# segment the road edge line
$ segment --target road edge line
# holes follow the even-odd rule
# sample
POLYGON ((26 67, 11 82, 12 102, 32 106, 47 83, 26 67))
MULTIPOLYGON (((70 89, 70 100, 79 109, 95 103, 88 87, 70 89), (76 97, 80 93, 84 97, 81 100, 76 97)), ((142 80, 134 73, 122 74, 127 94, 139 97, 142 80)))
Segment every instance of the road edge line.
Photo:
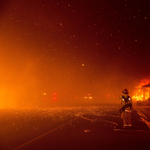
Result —
POLYGON ((17 147, 12 149, 13 150, 17 150, 35 141, 45 136, 46 135, 47 135, 52 132, 62 127, 75 120, 81 117, 77 117, 69 121, 64 124, 62 124, 62 125, 51 130, 33 139, 17 147))

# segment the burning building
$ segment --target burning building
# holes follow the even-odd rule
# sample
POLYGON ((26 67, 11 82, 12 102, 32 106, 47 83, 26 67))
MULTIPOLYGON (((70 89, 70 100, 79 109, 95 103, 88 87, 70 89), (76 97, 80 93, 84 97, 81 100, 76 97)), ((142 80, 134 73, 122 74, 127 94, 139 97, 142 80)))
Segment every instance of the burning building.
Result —
POLYGON ((143 100, 149 100, 150 98, 150 82, 149 84, 142 86, 143 96, 143 100))
POLYGON ((141 86, 137 86, 133 97, 132 96, 133 100, 140 101, 147 101, 147 99, 150 103, 150 83, 148 84, 146 84, 141 86))

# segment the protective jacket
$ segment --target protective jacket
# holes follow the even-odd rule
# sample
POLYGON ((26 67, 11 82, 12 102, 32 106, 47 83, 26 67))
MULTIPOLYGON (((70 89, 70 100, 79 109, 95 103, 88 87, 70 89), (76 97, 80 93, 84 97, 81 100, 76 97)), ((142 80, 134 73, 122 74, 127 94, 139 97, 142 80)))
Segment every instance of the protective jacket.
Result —
POLYGON ((126 98, 123 94, 121 97, 122 100, 121 104, 122 106, 120 110, 119 109, 120 113, 126 111, 124 110, 128 110, 132 109, 132 100, 130 96, 128 94, 126 98))

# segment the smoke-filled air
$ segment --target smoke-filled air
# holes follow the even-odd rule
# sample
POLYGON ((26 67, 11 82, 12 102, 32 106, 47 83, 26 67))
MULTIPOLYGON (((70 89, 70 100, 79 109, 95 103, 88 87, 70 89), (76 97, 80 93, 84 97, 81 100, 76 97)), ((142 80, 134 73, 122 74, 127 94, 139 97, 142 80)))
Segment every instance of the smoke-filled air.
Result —
POLYGON ((100 1, 89 2, 82 0, 78 0, 78 2, 66 1, 63 2, 59 0, 45 1, 37 0, 27 1, 13 0, 0 2, 0 108, 25 107, 48 107, 70 105, 97 105, 103 103, 119 103, 118 98, 122 93, 123 89, 127 88, 131 96, 133 96, 134 88, 140 84, 140 80, 149 77, 149 70, 148 70, 150 59, 147 53, 150 50, 146 42, 150 34, 148 22, 149 18, 148 12, 142 14, 142 8, 139 3, 137 9, 136 5, 134 15, 127 13, 125 9, 129 9, 130 4, 126 1, 120 6, 112 7, 112 2, 100 1), (143 53, 142 45, 145 45, 143 53), (146 32, 147 37, 143 36, 146 32), (144 28, 140 27, 144 24, 144 28))

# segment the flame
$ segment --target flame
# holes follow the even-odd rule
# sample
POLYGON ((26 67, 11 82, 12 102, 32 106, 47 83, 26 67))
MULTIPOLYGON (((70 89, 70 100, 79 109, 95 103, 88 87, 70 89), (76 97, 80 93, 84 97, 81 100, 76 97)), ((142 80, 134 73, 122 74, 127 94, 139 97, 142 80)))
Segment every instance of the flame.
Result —
POLYGON ((142 90, 142 86, 143 86, 150 83, 150 79, 144 79, 142 80, 141 81, 139 85, 135 87, 136 89, 133 96, 132 97, 133 100, 139 101, 143 101, 144 100, 144 96, 145 94, 145 99, 148 99, 150 96, 149 92, 150 90, 150 89, 147 88, 147 92, 146 90, 144 95, 144 91, 142 90))

